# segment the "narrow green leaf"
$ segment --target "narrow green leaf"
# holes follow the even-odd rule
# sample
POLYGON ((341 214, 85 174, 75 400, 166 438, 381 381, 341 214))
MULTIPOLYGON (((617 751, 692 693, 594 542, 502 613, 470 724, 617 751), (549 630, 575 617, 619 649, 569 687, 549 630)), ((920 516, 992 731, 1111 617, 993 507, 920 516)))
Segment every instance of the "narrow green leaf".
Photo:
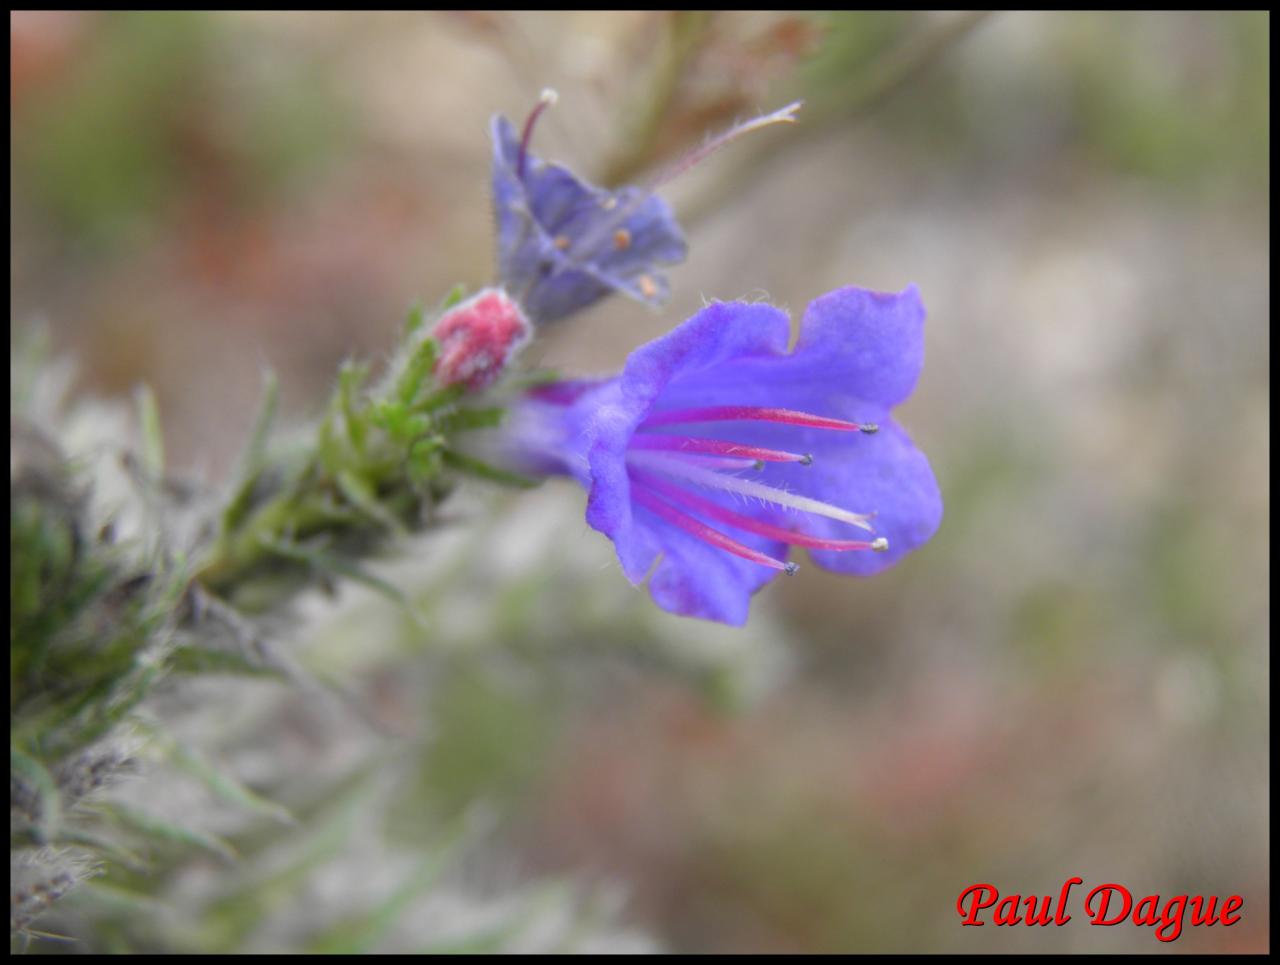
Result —
POLYGON ((263 545, 269 551, 286 558, 305 563, 319 570, 341 576, 363 584, 381 593, 400 605, 417 620, 417 615, 405 594, 396 586, 366 570, 354 561, 295 543, 275 540, 264 540, 263 545))
POLYGON ((26 925, 16 936, 20 941, 20 953, 27 954, 30 950, 31 940, 36 938, 55 942, 71 944, 79 941, 76 937, 32 928, 26 925))
POLYGON ((47 843, 55 840, 61 825, 61 797, 53 777, 42 763, 11 745, 11 772, 28 782, 36 795, 38 807, 33 832, 40 843, 47 843))
POLYGON ((249 508, 254 489, 265 461, 267 440, 277 407, 279 386, 277 378, 272 370, 266 369, 263 373, 263 398, 254 421, 249 440, 241 457, 236 486, 222 514, 222 531, 226 533, 234 530, 243 519, 249 508))
POLYGON ((456 383, 439 389, 425 398, 419 407, 422 411, 433 412, 453 405, 465 395, 467 388, 464 383, 456 383))
POLYGON ((273 370, 267 368, 262 372, 263 384, 263 396, 252 428, 250 437, 242 460, 241 475, 247 479, 256 474, 264 463, 267 442, 271 426, 277 410, 279 394, 279 381, 273 370))
POLYGON ((396 381, 395 396, 402 404, 408 406, 412 405, 424 386, 431 381, 431 374, 436 364, 437 348, 435 341, 427 337, 419 344, 413 347, 404 367, 396 381))
POLYGON ((467 286, 457 282, 441 302, 438 309, 438 313, 442 313, 462 302, 467 297, 467 286))
MULTIPOLYGON (((75 844, 98 853, 115 864, 132 871, 143 872, 149 867, 147 862, 141 855, 124 847, 121 843, 92 832, 70 828, 65 828, 59 838, 60 843, 75 844)), ((87 811, 93 810, 92 804, 80 806, 87 811)))
POLYGON ((370 409, 370 421, 387 432, 391 437, 398 438, 402 436, 404 420, 407 416, 407 409, 398 403, 386 401, 381 401, 375 403, 370 409))
POLYGON ((353 833, 366 814, 377 788, 370 778, 372 768, 343 781, 326 796, 323 813, 301 827, 293 835, 305 834, 298 852, 283 869, 253 881, 242 889, 216 901, 207 909, 205 921, 208 943, 214 947, 236 943, 305 885, 316 869, 334 859, 348 844, 353 833))
POLYGON ((169 755, 176 765, 199 779, 221 799, 249 810, 269 817, 283 824, 296 824, 296 820, 288 809, 255 793, 233 777, 221 771, 194 749, 169 737, 169 755))
POLYGON ((538 480, 507 470, 496 467, 470 456, 464 455, 454 450, 445 449, 442 454, 445 463, 455 470, 482 478, 507 486, 522 488, 534 488, 541 484, 538 480))
POLYGON ((163 901, 153 896, 122 886, 117 883, 99 878, 94 878, 86 882, 86 893, 99 903, 114 910, 150 917, 165 911, 167 907, 163 901))
POLYGON ((407 338, 413 335, 422 325, 425 320, 426 315, 425 308, 421 302, 416 302, 410 307, 405 320, 402 336, 407 338))
POLYGON ((366 428, 364 416, 357 408, 357 394, 368 373, 368 368, 366 364, 348 361, 343 363, 339 376, 338 394, 342 413, 350 441, 357 451, 363 451, 366 435, 366 428))
POLYGON ((334 422, 337 413, 336 409, 331 407, 322 420, 318 432, 316 451, 318 462, 328 473, 332 474, 345 464, 345 447, 339 442, 339 434, 335 431, 334 422))
POLYGON ((377 495, 369 484, 353 473, 343 471, 335 474, 335 481, 339 489, 350 504, 371 520, 390 532, 400 536, 406 535, 407 531, 403 525, 378 499, 377 495))
POLYGON ((160 663, 148 663, 139 667, 118 682, 112 682, 88 694, 80 703, 76 711, 77 717, 68 726, 54 746, 68 751, 74 747, 89 744, 103 736, 132 713, 135 707, 146 697, 151 685, 163 673, 160 663))
POLYGON ((230 861, 237 860, 239 856, 230 844, 215 835, 195 829, 182 826, 146 813, 137 809, 116 803, 100 808, 106 813, 123 825, 147 837, 190 847, 196 847, 210 852, 230 861))
POLYGON ((287 679, 279 669, 255 662, 234 651, 214 650, 197 646, 180 646, 171 653, 170 666, 173 672, 192 675, 205 674, 220 674, 244 676, 259 676, 287 679))
POLYGON ((444 432, 457 432, 488 428, 494 428, 500 425, 506 413, 506 409, 499 407, 488 408, 465 408, 459 409, 441 419, 441 427, 444 432))
POLYGON ((135 395, 142 435, 143 450, 142 454, 143 466, 150 479, 159 480, 163 475, 165 461, 163 439, 157 403, 153 392, 149 386, 144 384, 137 388, 135 395))
POLYGON ((441 463, 441 452, 445 439, 437 434, 432 433, 418 436, 409 442, 405 458, 410 480, 415 486, 422 487, 426 485, 439 475, 441 463))

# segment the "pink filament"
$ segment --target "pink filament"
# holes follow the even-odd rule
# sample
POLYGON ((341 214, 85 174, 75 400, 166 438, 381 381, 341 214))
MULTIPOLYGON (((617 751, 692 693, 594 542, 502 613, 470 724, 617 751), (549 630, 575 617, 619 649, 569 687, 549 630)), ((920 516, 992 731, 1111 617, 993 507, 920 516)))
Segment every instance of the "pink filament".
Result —
POLYGON ((689 437, 673 435, 646 435, 636 434, 630 441, 628 448, 642 450, 672 451, 751 459, 769 462, 799 462, 807 464, 813 460, 811 456, 783 451, 745 445, 722 440, 689 437))
POLYGON ((762 421, 845 431, 860 431, 864 426, 852 422, 814 415, 789 409, 740 406, 718 406, 669 411, 651 415, 641 424, 641 428, 665 425, 720 421, 762 421))
POLYGON ((662 500, 645 488, 634 488, 632 494, 634 501, 678 528, 711 545, 747 560, 790 573, 798 568, 795 564, 778 560, 741 543, 686 514, 662 500))
POLYGON ((870 541, 825 539, 794 532, 790 530, 763 522, 736 512, 685 490, 669 482, 644 471, 631 468, 630 473, 634 481, 661 494, 665 497, 718 521, 752 533, 793 545, 814 549, 836 551, 871 550, 875 547, 870 541))

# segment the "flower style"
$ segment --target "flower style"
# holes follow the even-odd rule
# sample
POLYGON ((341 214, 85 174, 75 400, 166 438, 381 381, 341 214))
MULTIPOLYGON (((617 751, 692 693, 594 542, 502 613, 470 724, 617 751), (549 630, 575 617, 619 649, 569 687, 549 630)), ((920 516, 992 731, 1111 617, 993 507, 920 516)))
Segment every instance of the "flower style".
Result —
POLYGON ((864 576, 889 566, 928 540, 941 522, 942 500, 927 460, 888 413, 911 393, 922 366, 924 309, 915 286, 893 295, 846 287, 818 298, 806 309, 797 346, 788 353, 790 326, 787 314, 767 304, 713 303, 673 331, 632 352, 620 377, 554 384, 530 393, 516 409, 511 427, 525 467, 573 476, 588 490, 587 523, 613 540, 624 574, 636 585, 653 569, 648 589, 658 605, 672 612, 740 625, 746 620, 750 596, 778 574, 798 568, 786 560, 789 546, 805 547, 819 567, 864 576))
POLYGON ((509 120, 497 115, 491 125, 494 147, 492 184, 497 222, 498 278, 535 324, 550 324, 616 291, 656 307, 665 300, 670 287, 657 266, 681 263, 686 255, 686 242, 666 201, 633 185, 614 192, 588 184, 561 165, 544 162, 527 150, 537 116, 556 99, 553 92, 546 91, 518 137, 509 120))

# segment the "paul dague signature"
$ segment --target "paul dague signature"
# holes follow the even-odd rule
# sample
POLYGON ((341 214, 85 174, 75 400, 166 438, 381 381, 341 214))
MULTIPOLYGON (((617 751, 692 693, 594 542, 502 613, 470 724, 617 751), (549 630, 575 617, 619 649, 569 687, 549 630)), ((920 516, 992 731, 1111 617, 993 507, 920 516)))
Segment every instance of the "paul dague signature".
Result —
MULTIPOLYGON (((1134 925, 1154 927, 1157 940, 1170 943, 1180 937, 1188 911, 1190 926, 1218 925, 1231 926, 1240 921, 1244 900, 1240 895, 1231 895, 1219 905, 1218 897, 1178 895, 1165 902, 1162 909, 1160 895, 1148 895, 1136 901, 1129 889, 1120 884, 1106 883, 1095 887, 1084 897, 1083 910, 1092 925, 1113 926, 1130 919, 1134 925)), ((992 908, 991 923, 998 925, 1064 925, 1072 919, 1068 907, 1072 889, 1084 881, 1079 877, 1073 877, 1064 882, 1055 904, 1049 895, 1042 898, 1012 894, 1001 898, 996 886, 983 883, 970 885, 961 892, 957 901, 957 911, 965 926, 981 926, 987 924, 980 918, 983 912, 992 908)))

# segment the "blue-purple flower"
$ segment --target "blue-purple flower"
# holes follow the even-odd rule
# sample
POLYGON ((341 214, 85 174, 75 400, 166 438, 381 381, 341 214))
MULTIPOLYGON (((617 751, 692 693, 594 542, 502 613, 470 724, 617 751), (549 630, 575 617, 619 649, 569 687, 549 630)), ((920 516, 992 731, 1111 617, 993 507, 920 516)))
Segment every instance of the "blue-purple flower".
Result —
POLYGON ((740 625, 746 621, 750 596, 781 571, 795 572, 787 557, 790 546, 805 547, 819 567, 865 576, 891 565, 932 537, 942 517, 941 496, 927 460, 889 414, 913 389, 922 366, 924 309, 914 285, 895 295, 845 287, 816 299, 805 312, 798 344, 788 353, 790 326, 787 314, 767 304, 713 303, 676 329, 631 353, 621 376, 603 380, 559 383, 531 392, 515 410, 511 430, 528 469, 572 475, 589 491, 586 521, 613 541, 625 575, 638 585, 652 569, 649 590, 658 605, 672 612, 740 625))
POLYGON ((677 264, 686 256, 686 242, 667 203, 657 196, 633 185, 614 192, 588 184, 561 165, 544 162, 527 150, 536 116, 555 98, 546 93, 519 135, 507 119, 498 115, 492 120, 493 154, 492 188, 497 222, 498 279, 536 325, 550 323, 567 316, 616 291, 655 306, 664 302, 670 288, 659 267, 677 264))

